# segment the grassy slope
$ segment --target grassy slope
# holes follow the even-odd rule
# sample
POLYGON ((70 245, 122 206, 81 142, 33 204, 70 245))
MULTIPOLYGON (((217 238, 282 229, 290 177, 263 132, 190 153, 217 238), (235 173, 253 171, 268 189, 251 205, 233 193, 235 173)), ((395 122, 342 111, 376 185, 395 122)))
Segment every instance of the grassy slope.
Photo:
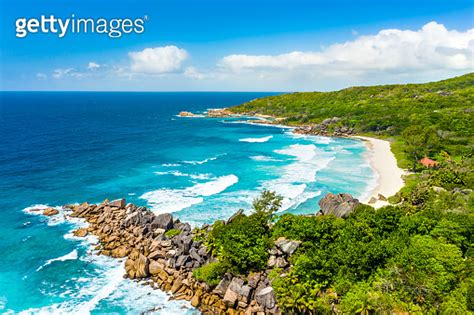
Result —
POLYGON ((397 156, 400 166, 406 167, 410 166, 403 153, 403 140, 400 136, 403 130, 411 125, 419 125, 436 128, 436 132, 440 137, 440 150, 445 151, 452 156, 471 156, 474 143, 472 138, 474 121, 472 108, 474 104, 474 72, 462 76, 442 81, 422 84, 391 85, 362 87, 353 87, 333 92, 314 92, 296 93, 273 96, 257 99, 229 109, 237 113, 263 114, 286 118, 284 122, 290 125, 298 125, 318 123, 327 118, 336 116, 342 118, 342 124, 354 127, 358 133, 385 138, 390 137, 395 140, 392 148, 397 156))

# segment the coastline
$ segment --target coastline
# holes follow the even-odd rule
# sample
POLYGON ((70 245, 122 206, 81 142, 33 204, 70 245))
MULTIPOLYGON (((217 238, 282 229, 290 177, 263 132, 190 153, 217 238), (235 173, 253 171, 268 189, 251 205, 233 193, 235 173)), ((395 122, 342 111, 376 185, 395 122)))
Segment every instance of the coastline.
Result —
MULTIPOLYGON (((354 135, 353 131, 349 130, 348 134, 342 130, 342 134, 330 135, 320 134, 321 136, 334 137, 343 137, 357 139, 363 142, 368 150, 366 159, 367 158, 372 168, 375 172, 377 177, 375 186, 369 192, 365 198, 359 201, 365 204, 372 206, 376 209, 389 204, 387 198, 397 193, 404 185, 403 177, 406 173, 403 169, 399 168, 395 157, 391 150, 390 141, 370 137, 354 135)), ((277 123, 276 118, 269 115, 264 115, 256 113, 247 117, 254 117, 258 119, 259 123, 252 122, 251 120, 241 121, 237 123, 243 123, 293 129, 293 134, 301 134, 312 135, 311 130, 305 130, 302 128, 302 132, 294 132, 302 127, 295 126, 289 126, 277 123), (269 120, 272 118, 276 120, 269 120)), ((204 116, 213 118, 216 117, 222 118, 231 115, 245 115, 241 113, 235 113, 229 114, 230 110, 226 108, 224 109, 211 109, 213 116, 204 116)), ((188 113, 187 114, 178 116, 186 117, 188 113)))
POLYGON ((396 159, 391 150, 389 141, 380 139, 362 136, 352 136, 352 138, 362 140, 368 149, 367 157, 372 167, 377 174, 377 183, 375 187, 371 192, 367 199, 360 201, 377 208, 390 204, 383 198, 379 198, 379 194, 386 198, 387 198, 397 193, 404 185, 403 175, 406 174, 404 170, 398 167, 396 159), (375 203, 373 202, 375 198, 375 203))

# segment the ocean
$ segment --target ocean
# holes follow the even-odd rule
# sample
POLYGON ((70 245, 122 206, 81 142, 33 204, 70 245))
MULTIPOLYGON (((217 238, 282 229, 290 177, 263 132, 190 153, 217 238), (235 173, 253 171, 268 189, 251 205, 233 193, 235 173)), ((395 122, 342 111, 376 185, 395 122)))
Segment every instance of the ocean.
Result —
POLYGON ((310 214, 318 212, 318 202, 327 192, 347 192, 364 199, 376 183, 375 174, 368 163, 365 146, 359 140, 321 137, 295 136, 288 128, 241 123, 238 119, 183 118, 176 115, 184 110, 202 114, 209 108, 223 108, 275 93, 210 93, 46 92, 0 92, 0 313, 135 314, 147 311, 157 314, 195 314, 195 310, 185 301, 169 301, 165 293, 123 278, 123 261, 96 255, 93 251, 94 237, 76 238, 70 233, 83 223, 66 221, 61 215, 46 218, 29 211, 33 208, 85 202, 97 203, 106 199, 126 198, 127 202, 147 206, 156 213, 172 212, 174 216, 195 226, 227 218, 240 208, 249 213, 252 201, 263 189, 274 190, 285 198, 280 213, 310 214))

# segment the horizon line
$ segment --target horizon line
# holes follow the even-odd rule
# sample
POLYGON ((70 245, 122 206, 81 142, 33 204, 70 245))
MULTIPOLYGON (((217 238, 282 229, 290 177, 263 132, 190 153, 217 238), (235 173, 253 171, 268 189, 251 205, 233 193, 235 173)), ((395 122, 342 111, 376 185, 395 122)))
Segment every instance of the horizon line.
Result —
POLYGON ((67 92, 83 92, 88 93, 92 92, 103 93, 113 92, 114 93, 118 92, 123 93, 293 93, 304 92, 302 91, 243 91, 245 90, 239 91, 231 91, 233 90, 225 91, 202 90, 172 91, 174 90, 164 91, 155 91, 147 90, 143 91, 127 90, 0 90, 0 93, 6 92, 10 93, 14 93, 29 92, 27 93, 36 92, 44 92, 48 93, 53 92, 60 92, 58 93, 67 92))

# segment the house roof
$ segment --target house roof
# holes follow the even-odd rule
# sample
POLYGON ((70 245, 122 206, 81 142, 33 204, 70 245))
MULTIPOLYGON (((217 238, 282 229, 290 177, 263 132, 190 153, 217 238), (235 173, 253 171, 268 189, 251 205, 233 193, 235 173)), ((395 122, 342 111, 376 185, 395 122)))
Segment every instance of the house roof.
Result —
POLYGON ((428 167, 433 167, 438 165, 438 162, 428 158, 429 157, 425 157, 421 159, 420 162, 423 166, 428 167))

